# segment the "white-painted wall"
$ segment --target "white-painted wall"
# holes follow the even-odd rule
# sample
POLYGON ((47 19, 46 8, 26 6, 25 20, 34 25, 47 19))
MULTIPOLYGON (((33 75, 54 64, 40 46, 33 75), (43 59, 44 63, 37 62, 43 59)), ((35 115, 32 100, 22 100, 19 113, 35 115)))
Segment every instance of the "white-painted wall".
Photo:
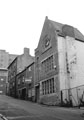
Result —
POLYGON ((76 40, 75 39, 68 36, 66 38, 58 36, 57 42, 58 44, 58 51, 59 67, 59 76, 60 86, 60 90, 62 90, 63 96, 63 100, 65 100, 67 98, 68 101, 70 96, 70 99, 71 97, 74 106, 76 106, 80 104, 80 99, 83 94, 84 94, 83 90, 84 92, 84 86, 81 85, 84 85, 84 43, 76 40), (67 67, 66 58, 67 58, 68 66, 69 64, 69 69, 70 73, 67 73, 67 67), (70 95, 69 96, 68 90, 69 88, 71 91, 70 95), (67 56, 66 55, 67 52, 67 56))
POLYGON ((84 43, 76 40, 75 39, 70 37, 66 37, 67 45, 68 60, 70 69, 70 76, 73 78, 70 78, 70 86, 71 88, 76 87, 82 85, 84 85, 84 43), (74 62, 76 63, 73 63, 74 62))
POLYGON ((58 46, 58 52, 59 66, 59 74, 60 86, 60 90, 67 89, 68 85, 67 87, 67 80, 66 67, 66 53, 65 49, 66 51, 65 40, 63 37, 58 36, 57 40, 58 46))
POLYGON ((81 99, 83 95, 84 97, 84 85, 83 87, 84 83, 84 43, 76 40, 73 38, 67 36, 65 39, 66 43, 65 41, 66 45, 66 49, 68 61, 70 73, 68 74, 66 75, 68 75, 68 79, 67 79, 69 83, 69 88, 67 89, 71 88, 71 96, 70 96, 72 100, 74 106, 76 106, 80 104, 80 97, 81 99))

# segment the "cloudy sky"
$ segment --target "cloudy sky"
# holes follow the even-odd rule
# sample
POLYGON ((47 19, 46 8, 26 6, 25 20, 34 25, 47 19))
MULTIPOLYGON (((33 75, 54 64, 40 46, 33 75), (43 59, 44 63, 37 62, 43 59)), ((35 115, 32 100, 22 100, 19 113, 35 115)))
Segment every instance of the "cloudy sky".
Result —
POLYGON ((46 16, 48 16, 48 18, 57 22, 63 23, 64 24, 68 24, 73 26, 77 28, 84 34, 84 0, 0 0, 0 49, 4 49, 8 52, 12 54, 22 54, 23 52, 23 48, 26 47, 30 48, 30 51, 31 55, 34 55, 34 49, 37 47, 44 21, 46 16))

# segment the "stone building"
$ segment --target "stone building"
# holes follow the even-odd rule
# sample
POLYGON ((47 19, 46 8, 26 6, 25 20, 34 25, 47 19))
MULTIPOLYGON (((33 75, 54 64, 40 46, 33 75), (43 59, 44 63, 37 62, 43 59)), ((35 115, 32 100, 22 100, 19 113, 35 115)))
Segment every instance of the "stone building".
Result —
MULTIPOLYGON (((79 54, 78 60, 80 64, 81 61, 82 71, 84 68, 83 63, 83 59, 82 57, 83 51, 82 49, 84 49, 83 47, 84 37, 77 29, 71 26, 62 24, 48 19, 48 17, 46 17, 43 27, 39 42, 37 47, 35 50, 35 96, 36 96, 35 98, 37 102, 40 102, 44 104, 51 104, 58 105, 63 103, 65 99, 70 100, 70 88, 76 87, 80 84, 79 83, 83 85, 84 84, 83 80, 83 76, 81 80, 81 74, 83 75, 83 72, 81 72, 81 68, 80 70, 79 68, 80 74, 79 77, 77 74, 77 80, 73 79, 74 80, 70 80, 69 71, 69 58, 70 60, 72 56, 73 59, 77 59, 76 56, 76 52, 78 56, 79 54), (74 42, 75 42, 77 49, 75 50, 74 42), (79 49, 80 47, 81 46, 81 50, 79 49), (79 42, 80 44, 80 45, 78 44, 79 42), (73 56, 75 57, 73 58, 72 55, 73 56), (80 57, 80 61, 79 59, 80 57)), ((76 73, 79 74, 79 72, 75 71, 77 70, 76 67, 78 66, 73 65, 74 75, 73 75, 74 77, 76 73)))

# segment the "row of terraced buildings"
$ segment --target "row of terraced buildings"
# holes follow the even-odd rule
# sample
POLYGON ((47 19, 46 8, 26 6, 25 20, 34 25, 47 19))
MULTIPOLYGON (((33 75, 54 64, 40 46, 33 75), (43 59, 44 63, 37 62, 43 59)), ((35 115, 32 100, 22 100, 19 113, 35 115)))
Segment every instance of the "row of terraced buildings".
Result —
POLYGON ((44 104, 53 105, 62 105, 75 106, 84 105, 84 37, 81 32, 77 29, 69 25, 63 24, 49 20, 46 16, 45 21, 43 27, 38 45, 36 49, 35 50, 35 57, 32 57, 29 53, 29 49, 25 48, 24 52, 25 51, 23 55, 21 55, 17 56, 14 60, 8 67, 8 79, 9 87, 8 94, 16 98, 29 100, 37 102, 44 104))

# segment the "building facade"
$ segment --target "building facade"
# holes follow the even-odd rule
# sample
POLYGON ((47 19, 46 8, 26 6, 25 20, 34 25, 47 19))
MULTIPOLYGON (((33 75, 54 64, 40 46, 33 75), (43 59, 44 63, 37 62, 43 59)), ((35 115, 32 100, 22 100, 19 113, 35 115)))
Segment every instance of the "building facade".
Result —
MULTIPOLYGON (((35 51, 35 97, 36 101, 45 104, 50 104, 59 105, 64 104, 67 100, 69 103, 70 104, 77 105, 79 104, 77 99, 78 95, 79 94, 75 91, 73 96, 71 97, 71 88, 77 87, 80 85, 84 85, 83 78, 83 72, 82 70, 81 72, 81 67, 79 67, 77 66, 82 66, 82 68, 83 71, 83 67, 84 69, 83 62, 83 49, 84 36, 75 28, 71 26, 55 22, 51 20, 50 20, 46 17, 43 27, 40 39, 38 45, 38 46, 35 51), (75 101, 73 97, 75 94, 75 101), (78 61, 76 66, 76 60, 78 61), (69 68, 70 70, 71 68, 71 74, 70 72, 69 68), (82 48, 80 51, 80 47, 82 48), (81 78, 82 76, 82 80, 81 78)), ((82 89, 82 93, 84 93, 83 91, 82 89)))
POLYGON ((1 80, 0 84, 1 82, 0 86, 0 90, 2 94, 6 94, 7 93, 6 90, 8 86, 7 85, 8 81, 7 83, 8 77, 8 72, 7 68, 10 63, 14 60, 17 55, 10 54, 4 50, 0 50, 0 82, 1 80))
POLYGON ((43 103, 44 104, 59 104, 60 100, 59 85, 59 73, 58 75, 59 71, 58 50, 56 34, 55 29, 46 17, 46 20, 45 20, 42 32, 38 46, 36 50, 35 51, 35 89, 36 101, 39 102, 43 103))
POLYGON ((17 56, 18 55, 10 54, 4 50, 0 50, 0 68, 5 68, 6 70, 8 66, 17 56))
MULTIPOLYGON (((29 49, 25 48, 24 51, 25 52, 21 55, 17 56, 14 60, 8 67, 8 75, 9 89, 9 95, 14 96, 12 97, 17 97, 16 84, 16 75, 20 73, 29 65, 33 62, 34 58, 35 57, 32 57, 29 53, 29 49)), ((23 79, 22 77, 21 79, 23 79)))
POLYGON ((8 78, 9 90, 8 89, 9 93, 8 94, 13 97, 16 97, 16 82, 17 68, 17 56, 13 61, 8 67, 8 78))
MULTIPOLYGON (((84 71, 84 61, 83 63, 84 59, 83 51, 84 47, 84 41, 81 36, 80 39, 75 38, 68 36, 64 39, 65 38, 60 38, 59 42, 61 42, 63 40, 65 45, 67 45, 66 49, 65 47, 66 54, 65 56, 67 57, 64 58, 63 54, 65 53, 61 54, 60 55, 61 59, 63 59, 64 60, 66 58, 67 74, 64 74, 64 72, 60 72, 60 78, 61 84, 62 96, 63 102, 66 98, 68 102, 69 101, 72 101, 72 105, 75 106, 84 106, 84 79, 83 81, 84 77, 83 73, 84 71)), ((64 51, 63 49, 63 45, 61 48, 62 51, 64 51)), ((64 61, 61 62, 64 62, 60 64, 62 64, 66 63, 64 61)), ((64 67, 62 66, 63 71, 64 71, 64 67)))
POLYGON ((6 88, 7 78, 8 74, 6 73, 8 73, 7 69, 0 69, 0 94, 6 94, 6 88))
POLYGON ((16 78, 17 76, 16 80, 17 78, 17 86, 16 84, 17 88, 17 97, 21 99, 32 100, 33 102, 35 97, 34 86, 34 64, 35 66, 34 62, 32 63, 28 66, 21 72, 18 74, 17 74, 16 78))
POLYGON ((17 73, 21 72, 22 71, 29 65, 34 61, 34 57, 30 55, 30 51, 29 48, 24 48, 24 53, 23 54, 18 56, 17 63, 17 73))

